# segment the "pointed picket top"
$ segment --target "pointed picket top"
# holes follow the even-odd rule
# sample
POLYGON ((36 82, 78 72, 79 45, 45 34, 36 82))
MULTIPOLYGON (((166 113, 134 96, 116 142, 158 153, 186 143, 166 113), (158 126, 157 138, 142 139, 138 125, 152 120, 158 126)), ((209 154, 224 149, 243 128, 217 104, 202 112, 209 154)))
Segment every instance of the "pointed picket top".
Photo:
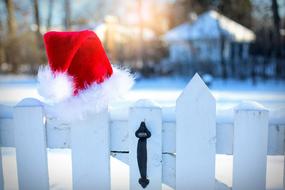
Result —
POLYGON ((176 103, 179 104, 180 101, 184 102, 181 100, 185 98, 189 99, 190 97, 195 98, 195 97, 198 98, 201 96, 199 95, 205 94, 209 96, 209 98, 215 101, 215 100, 209 89, 202 79, 198 73, 196 73, 192 78, 178 98, 176 103))
POLYGON ((216 103, 214 98, 208 88, 198 74, 195 75, 188 84, 179 97, 176 102, 176 190, 190 189, 201 190, 207 189, 210 190, 215 190, 215 156, 216 152, 215 147, 216 125, 216 103), (185 178, 185 176, 191 176, 191 178, 185 178))

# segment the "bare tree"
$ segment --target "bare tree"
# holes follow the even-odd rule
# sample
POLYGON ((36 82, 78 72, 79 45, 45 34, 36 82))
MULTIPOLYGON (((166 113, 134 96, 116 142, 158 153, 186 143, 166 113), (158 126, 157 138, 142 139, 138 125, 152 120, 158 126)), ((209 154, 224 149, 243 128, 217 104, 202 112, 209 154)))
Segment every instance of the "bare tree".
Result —
POLYGON ((271 8, 273 17, 274 31, 274 38, 273 45, 275 52, 276 58, 277 56, 276 67, 276 76, 279 77, 280 77, 281 73, 282 65, 281 66, 281 61, 279 61, 279 58, 282 57, 282 48, 280 30, 280 22, 281 24, 280 16, 278 11, 279 7, 277 0, 271 0, 272 4, 271 8))
POLYGON ((54 0, 49 0, 48 11, 47 26, 46 27, 48 31, 50 29, 53 15, 52 12, 53 14, 53 10, 54 0))
POLYGON ((143 23, 142 12, 142 0, 138 0, 139 17, 139 29, 140 33, 139 38, 139 47, 138 58, 139 64, 136 66, 141 67, 139 66, 144 66, 144 46, 143 31, 143 27, 144 27, 143 23))
POLYGON ((36 30, 35 33, 37 41, 37 45, 40 50, 40 63, 33 63, 32 66, 32 72, 36 72, 37 68, 37 65, 45 62, 46 60, 44 53, 44 47, 42 38, 41 29, 40 16, 39 5, 38 0, 33 0, 34 18, 36 26, 36 30))
POLYGON ((218 16, 218 18, 216 22, 217 23, 217 27, 219 31, 220 35, 219 44, 220 42, 220 61, 222 72, 222 77, 223 79, 227 79, 228 77, 227 68, 224 56, 225 46, 225 36, 220 25, 220 19, 219 17, 221 16, 218 16))
POLYGON ((278 11, 279 7, 277 0, 272 0, 272 4, 271 9, 272 9, 273 21, 275 33, 276 52, 277 54, 281 53, 281 49, 280 44, 281 40, 280 29, 280 16, 278 11))
POLYGON ((5 59, 4 48, 4 43, 3 45, 4 41, 4 32, 3 28, 4 30, 3 26, 2 15, 0 15, 0 67, 3 62, 4 64, 5 59))
POLYGON ((70 0, 64 0, 64 8, 65 12, 64 25, 66 30, 70 30, 71 28, 71 7, 70 0))
POLYGON ((18 71, 18 67, 20 63, 17 56, 15 56, 15 52, 18 52, 18 42, 16 38, 17 29, 17 25, 15 17, 15 9, 13 0, 4 0, 7 14, 7 37, 5 40, 5 56, 6 62, 10 64, 12 68, 12 72, 14 72, 14 73, 18 71))
POLYGON ((15 10, 13 0, 5 0, 5 4, 7 12, 7 21, 8 35, 10 36, 14 36, 16 34, 17 26, 15 18, 15 10))
POLYGON ((41 28, 40 20, 39 9, 38 0, 33 0, 33 4, 34 16, 36 27, 36 34, 40 36, 41 33, 40 28, 41 30, 40 26, 41 28))

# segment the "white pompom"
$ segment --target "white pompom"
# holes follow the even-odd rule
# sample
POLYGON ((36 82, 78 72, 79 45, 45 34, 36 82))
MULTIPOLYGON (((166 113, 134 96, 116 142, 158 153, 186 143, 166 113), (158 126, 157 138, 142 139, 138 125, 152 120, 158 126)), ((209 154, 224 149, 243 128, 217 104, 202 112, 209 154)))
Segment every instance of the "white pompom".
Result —
POLYGON ((52 72, 48 66, 43 66, 45 67, 40 67, 38 73, 38 83, 39 81, 38 90, 39 94, 46 99, 51 102, 59 102, 72 96, 73 94, 73 82, 72 77, 69 76, 65 73, 52 73, 52 72))

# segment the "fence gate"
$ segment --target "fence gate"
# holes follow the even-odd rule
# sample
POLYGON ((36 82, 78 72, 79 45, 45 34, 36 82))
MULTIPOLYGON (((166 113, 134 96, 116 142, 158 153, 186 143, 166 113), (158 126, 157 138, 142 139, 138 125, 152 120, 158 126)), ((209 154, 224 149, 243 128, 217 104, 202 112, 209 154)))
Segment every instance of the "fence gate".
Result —
MULTIPOLYGON (((16 147, 16 151, 18 182, 20 190, 50 190, 47 155, 47 148, 70 148, 72 152, 72 185, 74 190, 111 189, 110 164, 110 155, 128 164, 130 171, 129 188, 134 189, 159 190, 165 184, 174 189, 181 190, 189 189, 198 190, 224 190, 228 189, 239 190, 261 190, 266 188, 266 161, 267 155, 283 155, 284 145, 285 122, 283 118, 275 122, 269 122, 269 112, 262 107, 253 104, 242 104, 235 109, 233 120, 221 121, 216 119, 216 101, 197 73, 186 87, 177 100, 175 114, 168 116, 161 107, 149 100, 139 100, 129 109, 128 118, 111 118, 108 109, 98 114, 90 114, 83 120, 70 123, 63 123, 55 118, 46 118, 42 103, 34 99, 25 99, 12 109, 4 106, 8 114, 0 113, 0 147, 16 147), (215 179, 215 162, 216 154, 226 154, 233 155, 233 184, 230 188, 215 179)), ((5 188, 5 184, 0 153, 0 190, 5 188)))

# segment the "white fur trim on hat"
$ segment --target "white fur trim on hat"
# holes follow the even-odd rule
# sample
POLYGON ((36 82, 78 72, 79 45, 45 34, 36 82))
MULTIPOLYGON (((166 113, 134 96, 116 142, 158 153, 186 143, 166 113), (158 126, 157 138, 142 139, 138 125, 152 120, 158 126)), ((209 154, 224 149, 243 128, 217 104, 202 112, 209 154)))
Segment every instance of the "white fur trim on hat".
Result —
POLYGON ((38 83, 39 81, 38 89, 38 93, 47 100, 51 102, 58 102, 63 100, 72 96, 73 92, 73 81, 71 76, 69 76, 65 73, 53 73, 48 66, 44 66, 39 68, 38 75, 38 83))
POLYGON ((66 121, 71 121, 79 119, 83 119, 87 113, 97 113, 107 108, 108 104, 112 101, 116 100, 122 96, 126 92, 131 88, 134 83, 134 79, 127 70, 118 69, 113 66, 113 74, 107 79, 103 82, 99 84, 95 83, 90 86, 86 89, 82 90, 75 96, 72 95, 73 91, 72 80, 65 74, 61 74, 54 76, 51 74, 47 74, 47 68, 39 70, 38 79, 40 84, 38 89, 40 94, 47 99, 45 107, 46 112, 49 116, 56 117, 61 120, 66 121), (62 93, 59 95, 53 93, 55 93, 62 93), (60 84, 53 84, 53 82, 58 83, 60 84))

